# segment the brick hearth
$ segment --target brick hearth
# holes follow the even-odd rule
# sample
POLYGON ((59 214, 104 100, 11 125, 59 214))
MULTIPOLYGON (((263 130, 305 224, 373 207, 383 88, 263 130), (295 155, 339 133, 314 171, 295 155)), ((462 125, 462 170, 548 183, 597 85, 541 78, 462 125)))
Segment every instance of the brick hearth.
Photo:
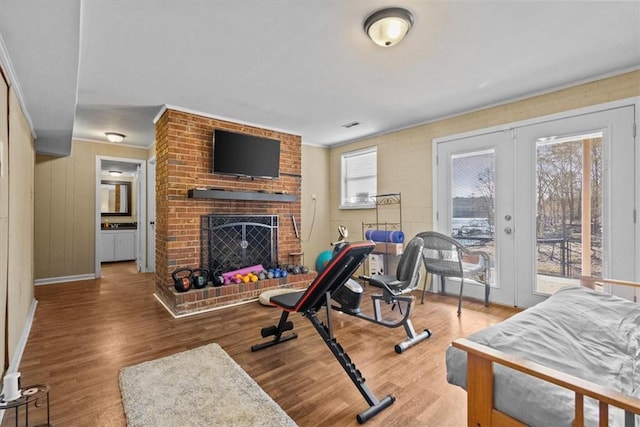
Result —
POLYGON ((174 315, 179 316, 186 315, 257 299, 261 293, 267 290, 281 288, 304 289, 315 277, 317 272, 311 272, 307 274, 289 275, 285 278, 263 280, 256 282, 226 285, 218 287, 208 287, 183 293, 178 293, 173 286, 162 286, 156 288, 156 295, 174 315))

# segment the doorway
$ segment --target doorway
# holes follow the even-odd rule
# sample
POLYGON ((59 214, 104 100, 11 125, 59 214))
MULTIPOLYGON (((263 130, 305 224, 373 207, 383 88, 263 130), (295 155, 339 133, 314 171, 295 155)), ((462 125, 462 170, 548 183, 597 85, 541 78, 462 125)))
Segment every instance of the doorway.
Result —
POLYGON ((138 272, 144 272, 147 260, 146 237, 146 200, 147 196, 146 175, 146 164, 145 160, 102 156, 96 156, 96 185, 95 274, 96 278, 101 277, 102 262, 123 261, 135 261, 138 272))
MULTIPOLYGON (((529 307, 545 299, 562 285, 574 283, 583 275, 631 280, 635 279, 635 195, 634 106, 627 106, 517 126, 509 129, 434 142, 437 159, 435 178, 437 185, 435 229, 462 241, 466 245, 490 253, 492 278, 491 301, 502 304, 529 307)), ((481 299, 481 286, 471 284, 466 295, 481 299)), ((457 282, 451 278, 451 289, 455 291, 457 282)))

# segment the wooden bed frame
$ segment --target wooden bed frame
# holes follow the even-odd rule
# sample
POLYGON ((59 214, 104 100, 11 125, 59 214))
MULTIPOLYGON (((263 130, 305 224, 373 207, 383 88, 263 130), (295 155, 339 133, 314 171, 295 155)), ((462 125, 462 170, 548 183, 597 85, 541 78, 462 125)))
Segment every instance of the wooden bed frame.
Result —
MULTIPOLYGON (((481 427, 499 426, 512 427, 521 427, 527 425, 495 409, 493 403, 493 364, 497 363, 573 391, 575 395, 575 414, 574 427, 584 427, 583 405, 585 396, 592 398, 599 401, 599 427, 608 426, 609 404, 626 411, 625 420, 625 426, 634 426, 634 414, 640 414, 640 399, 635 398, 596 384, 542 365, 527 360, 523 358, 476 343, 464 338, 452 341, 452 346, 467 352, 467 377, 468 427, 481 427)), ((624 281, 583 278, 581 284, 594 289, 595 285, 608 284, 630 286, 640 288, 640 283, 624 281)))

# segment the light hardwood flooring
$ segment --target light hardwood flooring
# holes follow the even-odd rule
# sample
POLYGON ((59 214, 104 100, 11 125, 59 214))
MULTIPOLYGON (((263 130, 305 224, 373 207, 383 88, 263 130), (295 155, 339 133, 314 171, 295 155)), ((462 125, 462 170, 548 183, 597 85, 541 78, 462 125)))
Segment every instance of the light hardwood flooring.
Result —
MULTIPOLYGON (((136 273, 134 263, 103 264, 102 279, 41 286, 36 287, 35 294, 38 303, 34 321, 20 367, 23 385, 45 383, 50 385, 51 422, 53 426, 126 426, 118 383, 118 373, 121 368, 211 343, 216 342, 301 426, 357 426, 356 415, 368 406, 308 321, 296 313, 290 317, 300 338, 254 353, 249 350, 251 345, 261 341, 260 328, 276 324, 280 314, 277 309, 262 306, 254 302, 175 320, 154 298, 153 274, 136 273)), ((456 298, 429 294, 424 305, 419 304, 419 295, 411 318, 416 330, 431 329, 432 337, 399 355, 394 352, 394 345, 404 339, 404 328, 390 329, 340 313, 334 315, 335 336, 365 377, 369 387, 379 399, 390 393, 398 399, 394 404, 368 422, 367 426, 462 426, 466 424, 466 392, 446 382, 444 353, 447 346, 453 339, 467 335, 511 316, 516 309, 493 305, 486 307, 479 301, 464 300, 462 317, 456 317, 456 298)), ((190 400, 188 395, 171 395, 176 391, 166 390, 168 397, 175 399, 177 405, 190 400)), ((4 417, 3 426, 12 426, 15 420, 9 411, 4 417)), ((364 297, 362 308, 371 307, 370 299, 364 297)))

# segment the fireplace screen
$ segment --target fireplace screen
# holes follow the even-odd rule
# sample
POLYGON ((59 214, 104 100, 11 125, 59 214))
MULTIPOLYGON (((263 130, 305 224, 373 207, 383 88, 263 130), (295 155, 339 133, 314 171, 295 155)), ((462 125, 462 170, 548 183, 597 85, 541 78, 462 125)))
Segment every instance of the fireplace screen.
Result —
POLYGON ((278 215, 203 215, 201 219, 201 266, 213 272, 221 273, 259 264, 266 268, 277 264, 278 256, 278 215))

